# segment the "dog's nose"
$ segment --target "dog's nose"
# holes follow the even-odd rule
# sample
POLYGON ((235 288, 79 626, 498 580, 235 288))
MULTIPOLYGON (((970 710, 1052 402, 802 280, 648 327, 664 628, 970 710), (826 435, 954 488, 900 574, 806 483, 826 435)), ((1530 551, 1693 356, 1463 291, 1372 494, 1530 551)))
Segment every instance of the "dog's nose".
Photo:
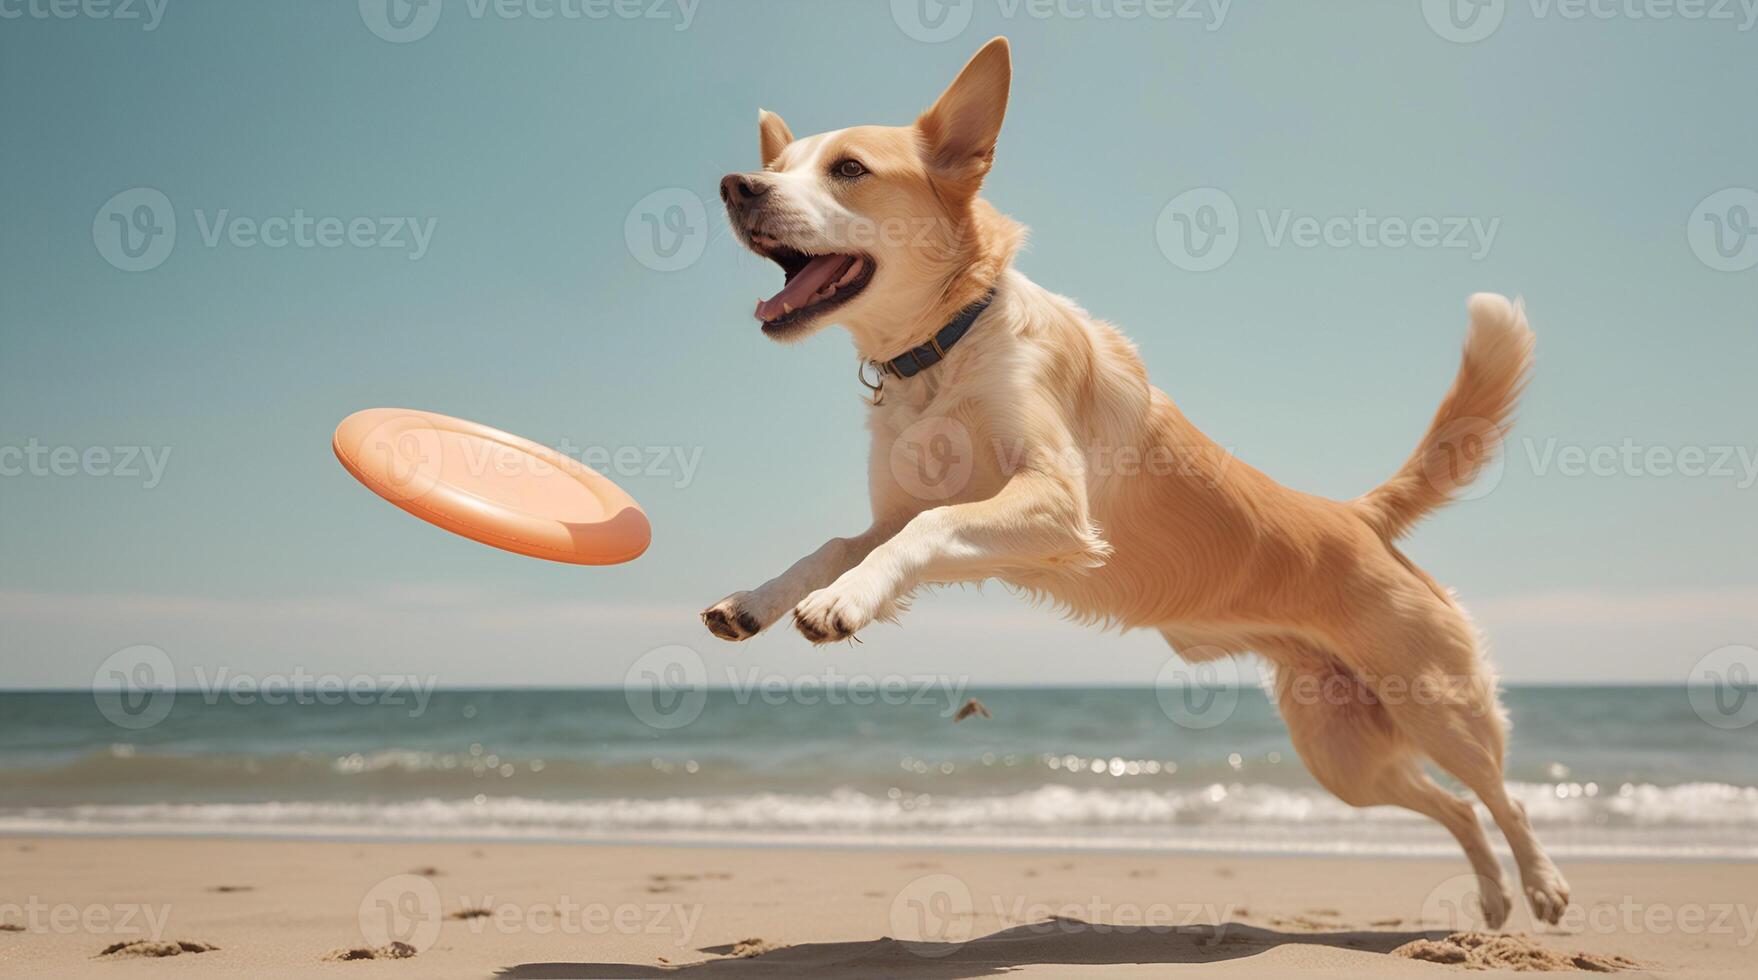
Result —
POLYGON ((720 183, 720 194, 724 202, 728 204, 748 202, 767 193, 770 189, 767 183, 744 174, 727 174, 720 183))

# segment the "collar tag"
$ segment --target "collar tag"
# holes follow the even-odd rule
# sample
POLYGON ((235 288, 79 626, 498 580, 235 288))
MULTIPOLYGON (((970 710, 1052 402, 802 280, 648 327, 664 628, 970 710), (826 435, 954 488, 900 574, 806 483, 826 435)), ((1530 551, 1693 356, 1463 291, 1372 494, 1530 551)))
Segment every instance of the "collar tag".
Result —
POLYGON ((876 406, 882 403, 884 383, 884 368, 876 361, 864 360, 858 363, 857 377, 861 384, 869 390, 868 400, 870 405, 876 406), (870 365, 874 370, 874 380, 869 381, 867 377, 867 370, 870 365))

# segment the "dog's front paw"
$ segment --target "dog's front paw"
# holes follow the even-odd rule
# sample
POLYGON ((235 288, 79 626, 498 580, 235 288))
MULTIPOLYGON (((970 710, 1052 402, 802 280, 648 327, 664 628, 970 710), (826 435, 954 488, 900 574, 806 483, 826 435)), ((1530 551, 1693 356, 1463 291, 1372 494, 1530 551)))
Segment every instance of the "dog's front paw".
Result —
POLYGON ((736 592, 702 612, 701 617, 710 632, 722 639, 735 642, 747 639, 761 631, 768 623, 764 621, 753 607, 753 592, 736 592))
POLYGON ((847 639, 874 620, 877 605, 840 581, 830 586, 812 593, 794 609, 794 624, 800 633, 817 645, 847 639))

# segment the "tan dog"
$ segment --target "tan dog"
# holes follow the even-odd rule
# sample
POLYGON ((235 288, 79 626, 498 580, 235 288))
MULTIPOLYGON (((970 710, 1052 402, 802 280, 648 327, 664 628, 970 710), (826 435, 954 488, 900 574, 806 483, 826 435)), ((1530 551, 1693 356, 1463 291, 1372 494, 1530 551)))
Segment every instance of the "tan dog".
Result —
POLYGON ((1087 622, 1157 629, 1189 661, 1254 651, 1273 663, 1276 695, 1296 747, 1317 780, 1350 805, 1398 804, 1440 821, 1460 841, 1481 883, 1480 903, 1491 928, 1506 921, 1512 897, 1472 805, 1434 784, 1420 763, 1430 759, 1481 798, 1510 845, 1536 917, 1554 924, 1567 906, 1569 890, 1502 781, 1506 723, 1475 630, 1453 597, 1403 555, 1392 542, 1469 481, 1499 447, 1530 366, 1533 337, 1519 306, 1491 293, 1472 297, 1462 366, 1421 445, 1390 481, 1354 501, 1338 502, 1289 490, 1222 451, 1149 384, 1135 347, 1116 330, 1011 268, 1025 231, 977 196, 1002 124, 1012 74, 1007 41, 997 37, 976 54, 942 96, 911 127, 857 127, 797 139, 773 113, 760 113, 761 172, 728 175, 721 184, 732 226, 743 242, 783 266, 789 284, 756 311, 766 334, 798 340, 835 321, 847 326, 864 361, 882 363, 918 346, 993 289, 993 300, 944 360, 910 377, 888 376, 870 417, 872 526, 853 537, 833 539, 765 585, 729 596, 702 614, 716 636, 742 641, 792 612, 795 627, 816 644, 848 638, 876 619, 892 619, 920 585, 998 578, 1053 601, 1087 622), (950 486, 928 486, 898 461, 950 448, 957 472, 950 486))

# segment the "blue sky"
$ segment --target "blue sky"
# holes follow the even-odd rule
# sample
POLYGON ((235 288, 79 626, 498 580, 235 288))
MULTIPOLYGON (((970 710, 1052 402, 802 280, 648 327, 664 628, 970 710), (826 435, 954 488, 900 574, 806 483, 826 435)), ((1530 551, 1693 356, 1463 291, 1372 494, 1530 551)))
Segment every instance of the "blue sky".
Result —
POLYGON ((435 672, 443 684, 612 683, 648 647, 670 642, 777 670, 958 671, 987 682, 1152 681, 1166 653, 1158 637, 1102 635, 1066 626, 990 587, 925 598, 903 627, 874 626, 859 647, 813 651, 789 631, 722 648, 693 617, 727 592, 756 585, 829 536, 864 526, 866 445, 851 345, 839 331, 784 349, 760 337, 748 309, 778 276, 730 242, 713 204, 720 174, 755 167, 757 107, 780 111, 796 132, 913 119, 987 36, 1010 36, 1017 74, 988 197, 1034 229, 1023 270, 1124 328, 1140 345, 1154 380, 1215 438, 1286 484, 1349 497, 1384 479, 1415 443, 1454 370, 1466 295, 1480 288, 1525 295, 1540 340, 1538 369, 1506 467, 1487 494, 1448 510, 1417 533, 1409 552, 1473 604, 1510 679, 1682 682, 1700 656, 1726 644, 1758 645, 1758 385, 1758 271, 1745 266, 1758 184, 1758 35, 1737 3, 1727 19, 1638 16, 1621 3, 1575 19, 1544 0, 1491 3, 1495 29, 1465 44, 1432 3, 1244 3, 1143 8, 1104 0, 857 3, 643 0, 632 19, 590 0, 450 0, 391 23, 379 2, 251 4, 162 0, 128 21, 12 3, 0 24, 5 228, 0 258, 0 686, 85 685, 100 660, 131 643, 162 646, 181 667, 435 672), (576 452, 639 454, 612 472, 651 513, 654 547, 632 566, 586 570, 513 557, 409 520, 356 485, 331 458, 328 434, 352 410, 402 404, 476 419, 576 452), (1195 188, 1236 208, 1236 251, 1218 269, 1190 272, 1155 234, 1165 207, 1195 188), (177 225, 168 254, 127 257, 110 214, 132 222, 142 187, 161 193, 177 225), (1427 246, 1388 244, 1382 232, 1425 220, 1453 234, 1427 246), (151 451, 163 472, 115 473, 129 447, 151 451), (56 474, 49 453, 118 450, 56 474), (1296 229, 1345 218, 1307 246, 1296 229), (1719 214, 1727 256, 1703 243, 1719 214))

